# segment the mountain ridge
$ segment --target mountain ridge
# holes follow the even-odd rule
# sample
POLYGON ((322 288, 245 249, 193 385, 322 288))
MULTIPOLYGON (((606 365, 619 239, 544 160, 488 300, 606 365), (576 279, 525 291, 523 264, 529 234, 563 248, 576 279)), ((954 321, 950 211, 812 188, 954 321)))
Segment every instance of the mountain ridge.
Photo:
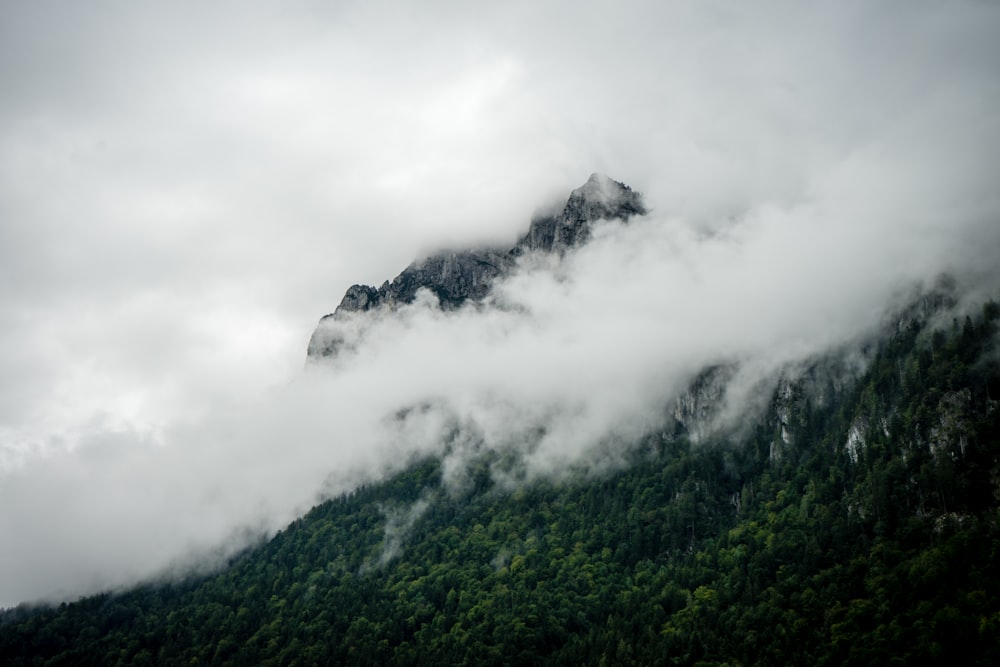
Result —
MULTIPOLYGON (((956 281, 944 277, 885 306, 882 327, 792 362, 755 371, 737 357, 715 356, 672 393, 654 394, 659 416, 624 434, 587 443, 586 455, 533 473, 530 465, 548 425, 545 421, 491 445, 475 421, 458 418, 441 404, 435 449, 420 450, 374 480, 324 500, 269 538, 247 548, 217 573, 149 583, 52 607, 0 609, 0 663, 11 666, 53 664, 389 664, 706 664, 753 665, 930 664, 952 655, 966 655, 969 664, 993 665, 1000 657, 1000 455, 1000 306, 989 300, 976 312, 961 300, 956 281)), ((443 313, 489 299, 492 285, 529 253, 568 253, 585 244, 597 219, 627 219, 646 210, 639 193, 597 173, 571 193, 561 211, 535 216, 526 234, 510 247, 439 253, 413 264, 380 288, 355 284, 310 343, 310 360, 336 355, 346 341, 336 338, 338 325, 355 325, 354 335, 430 290, 443 313)), ((384 415, 393 426, 421 416, 431 404, 416 404, 384 415)))
POLYGON ((487 247, 439 252, 412 263, 391 281, 385 281, 380 287, 358 284, 350 286, 335 311, 321 318, 307 345, 307 359, 334 356, 345 341, 336 324, 357 314, 390 309, 413 302, 419 289, 428 289, 434 294, 442 310, 454 310, 471 301, 480 301, 488 296, 495 280, 511 273, 520 257, 530 253, 550 253, 561 254, 583 245, 590 237, 592 225, 599 220, 619 220, 626 222, 634 215, 644 215, 648 212, 641 195, 624 184, 595 171, 585 183, 571 192, 560 212, 537 215, 532 218, 528 231, 509 247, 487 247))

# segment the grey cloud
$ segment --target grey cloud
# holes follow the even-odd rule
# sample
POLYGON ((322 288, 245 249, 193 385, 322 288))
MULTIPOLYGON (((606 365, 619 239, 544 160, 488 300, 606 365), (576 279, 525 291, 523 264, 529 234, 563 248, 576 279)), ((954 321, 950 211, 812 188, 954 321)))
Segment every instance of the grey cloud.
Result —
POLYGON ((885 304, 914 284, 951 270, 971 295, 996 295, 997 194, 998 9, 989 3, 840 3, 821 8, 778 2, 731 8, 694 3, 511 3, 484 9, 444 2, 419 10, 399 4, 245 3, 151 7, 14 2, 0 8, 0 277, 0 533, 11 546, 0 557, 1 604, 34 597, 64 597, 142 578, 249 540, 245 531, 272 531, 325 493, 337 493, 425 453, 445 454, 459 485, 462 458, 486 447, 521 447, 527 471, 546 475, 605 453, 663 420, 664 405, 705 364, 742 362, 747 386, 781 366, 860 337, 879 323, 885 304), (371 326, 355 353, 326 368, 300 369, 311 329, 353 282, 381 283, 423 252, 489 241, 509 242, 525 229, 531 211, 581 183, 590 171, 602 171, 646 193, 650 217, 599 229, 593 244, 555 267, 525 266, 500 288, 507 307, 442 315, 425 302, 371 326), (446 452, 440 438, 458 427, 468 440, 446 452), (401 422, 390 418, 402 408, 422 406, 401 422))

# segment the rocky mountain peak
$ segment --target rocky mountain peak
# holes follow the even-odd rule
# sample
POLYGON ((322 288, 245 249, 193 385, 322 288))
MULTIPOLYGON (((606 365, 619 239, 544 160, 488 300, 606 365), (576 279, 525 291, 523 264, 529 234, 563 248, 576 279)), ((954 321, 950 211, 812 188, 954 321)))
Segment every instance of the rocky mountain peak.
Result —
POLYGON ((585 184, 572 191, 566 205, 564 213, 589 221, 600 219, 627 218, 635 214, 642 214, 646 212, 639 195, 622 183, 616 181, 603 174, 593 172, 585 184))
POLYGON ((590 237, 592 224, 600 220, 627 220, 634 215, 647 213, 640 194, 603 174, 593 173, 584 184, 571 192, 559 214, 534 217, 527 232, 513 247, 500 247, 441 252, 413 263, 390 282, 386 281, 381 287, 354 285, 349 288, 334 313, 322 318, 309 343, 307 358, 330 356, 343 346, 350 344, 340 323, 368 311, 394 308, 414 301, 419 289, 428 289, 437 297, 442 309, 453 310, 468 301, 480 301, 488 295, 496 278, 511 272, 519 256, 533 252, 562 253, 584 244, 590 237))
POLYGON ((634 215, 641 215, 647 212, 640 195, 628 186, 599 173, 593 173, 584 184, 571 192, 561 212, 557 215, 548 215, 537 217, 532 221, 528 234, 519 241, 518 245, 524 249, 562 252, 569 248, 581 245, 589 239, 592 224, 599 220, 620 219, 626 221, 634 215))

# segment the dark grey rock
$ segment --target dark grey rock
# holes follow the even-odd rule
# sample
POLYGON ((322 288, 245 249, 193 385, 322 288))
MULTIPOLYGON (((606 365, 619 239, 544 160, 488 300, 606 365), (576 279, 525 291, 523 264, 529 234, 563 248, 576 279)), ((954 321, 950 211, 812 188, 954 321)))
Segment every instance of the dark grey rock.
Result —
POLYGON ((496 278, 508 274, 520 256, 530 252, 562 253, 585 243, 590 237, 592 224, 599 220, 619 219, 626 221, 633 216, 647 213, 640 194, 625 185, 596 172, 580 187, 572 191, 559 215, 537 215, 531 222, 528 232, 512 247, 487 248, 442 252, 413 263, 395 278, 378 288, 364 285, 351 285, 334 312, 322 318, 309 343, 307 357, 333 356, 345 343, 345 334, 333 325, 338 321, 349 319, 353 314, 382 309, 391 309, 414 301, 418 290, 425 288, 435 294, 443 310, 457 309, 468 301, 479 301, 487 297, 496 278))
POLYGON ((527 250, 560 251, 581 245, 589 239, 592 223, 598 220, 620 219, 627 221, 632 215, 642 215, 647 213, 640 195, 627 186, 595 172, 584 185, 572 191, 560 215, 538 217, 533 220, 527 234, 520 239, 516 247, 522 252, 527 250))

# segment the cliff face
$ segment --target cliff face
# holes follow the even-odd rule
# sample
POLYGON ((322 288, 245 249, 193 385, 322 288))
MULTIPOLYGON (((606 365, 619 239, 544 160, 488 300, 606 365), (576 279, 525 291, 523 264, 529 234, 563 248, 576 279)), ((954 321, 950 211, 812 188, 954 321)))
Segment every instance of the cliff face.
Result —
POLYGON ((430 290, 438 299, 442 310, 456 309, 468 301, 480 301, 488 295, 495 279, 508 273, 521 255, 532 252, 561 253, 585 243, 590 237, 592 224, 596 221, 618 219, 626 221, 632 216, 647 213, 641 195, 625 185, 596 172, 580 187, 572 191, 559 214, 539 216, 533 219, 527 233, 512 247, 486 248, 442 252, 413 263, 391 281, 387 281, 377 288, 365 285, 351 285, 334 312, 322 318, 311 338, 307 353, 308 359, 334 355, 347 341, 341 326, 361 313, 383 309, 388 310, 414 301, 417 291, 423 288, 430 290))
POLYGON ((599 220, 621 219, 627 221, 632 215, 642 215, 647 212, 640 195, 627 186, 595 172, 584 185, 572 191, 561 213, 556 216, 543 216, 534 219, 527 234, 519 240, 515 250, 519 252, 540 250, 546 252, 562 252, 569 248, 581 245, 589 239, 592 222, 599 220))

